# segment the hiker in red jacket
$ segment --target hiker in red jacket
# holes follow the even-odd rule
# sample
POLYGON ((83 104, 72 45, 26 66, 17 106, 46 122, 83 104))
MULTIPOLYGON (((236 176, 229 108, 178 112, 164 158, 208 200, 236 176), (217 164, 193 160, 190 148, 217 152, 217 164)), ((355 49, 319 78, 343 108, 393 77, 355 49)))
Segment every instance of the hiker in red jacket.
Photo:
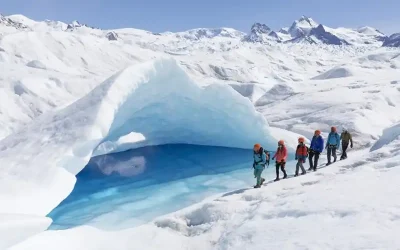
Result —
POLYGON ((296 168, 295 177, 299 175, 299 169, 300 167, 302 171, 301 175, 307 174, 306 173, 306 171, 303 165, 305 162, 308 156, 308 147, 304 144, 305 140, 305 138, 301 137, 298 139, 298 143, 299 143, 297 147, 295 158, 298 162, 297 161, 296 168))
POLYGON ((287 156, 287 150, 286 148, 283 140, 280 140, 278 143, 278 147, 276 152, 272 159, 276 159, 276 179, 273 181, 277 181, 280 180, 279 177, 279 168, 281 168, 281 170, 284 174, 283 180, 287 178, 286 170, 285 172, 285 167, 287 156))

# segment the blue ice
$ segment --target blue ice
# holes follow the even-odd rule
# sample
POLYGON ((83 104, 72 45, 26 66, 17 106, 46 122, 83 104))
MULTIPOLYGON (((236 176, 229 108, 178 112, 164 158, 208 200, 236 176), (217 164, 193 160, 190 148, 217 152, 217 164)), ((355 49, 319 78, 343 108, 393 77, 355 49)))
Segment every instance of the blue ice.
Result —
MULTIPOLYGON (((176 144, 174 145, 151 146, 118 153, 94 157, 77 176, 77 182, 72 193, 56 208, 49 215, 54 221, 50 229, 65 229, 82 225, 89 225, 106 230, 122 229, 139 225, 150 221, 156 217, 173 212, 198 202, 211 195, 246 187, 251 187, 256 183, 252 172, 252 150, 219 147, 176 144)), ((273 164, 263 174, 265 178, 273 179, 275 172, 273 164)))

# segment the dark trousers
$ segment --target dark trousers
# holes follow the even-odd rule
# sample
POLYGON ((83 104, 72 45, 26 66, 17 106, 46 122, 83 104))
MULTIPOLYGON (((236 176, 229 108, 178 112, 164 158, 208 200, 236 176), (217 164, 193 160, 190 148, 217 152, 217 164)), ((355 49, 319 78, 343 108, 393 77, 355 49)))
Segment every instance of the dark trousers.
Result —
POLYGON ((276 179, 279 179, 279 168, 280 168, 284 175, 284 178, 287 177, 286 171, 285 170, 285 166, 286 162, 276 162, 276 179))
POLYGON ((336 146, 328 145, 327 151, 327 155, 328 163, 331 163, 331 156, 333 156, 335 162, 337 158, 336 152, 336 148, 337 150, 336 146))
POLYGON ((310 151, 309 154, 309 163, 310 167, 309 170, 314 169, 312 170, 316 170, 316 169, 318 165, 318 163, 320 152, 312 151, 310 151))
POLYGON ((350 144, 346 143, 342 143, 342 152, 341 159, 343 159, 347 158, 347 152, 346 152, 348 148, 348 145, 350 144))

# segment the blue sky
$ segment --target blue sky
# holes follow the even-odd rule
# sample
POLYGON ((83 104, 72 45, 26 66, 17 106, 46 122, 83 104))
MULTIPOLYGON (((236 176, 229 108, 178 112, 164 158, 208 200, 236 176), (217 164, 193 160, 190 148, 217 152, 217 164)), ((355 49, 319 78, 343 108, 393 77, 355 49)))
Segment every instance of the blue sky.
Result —
POLYGON ((205 27, 231 27, 246 32, 254 22, 264 23, 274 29, 288 26, 302 15, 310 16, 318 22, 331 27, 357 27, 367 25, 375 27, 386 33, 400 32, 400 0, 292 0, 203 0, 199 1, 183 0, 71 0, 64 1, 59 0, 0 0, 0 13, 7 15, 12 14, 22 14, 36 20, 48 19, 69 22, 76 20, 89 25, 105 29, 131 27, 149 30, 154 32, 171 31, 181 31, 194 28, 205 27))

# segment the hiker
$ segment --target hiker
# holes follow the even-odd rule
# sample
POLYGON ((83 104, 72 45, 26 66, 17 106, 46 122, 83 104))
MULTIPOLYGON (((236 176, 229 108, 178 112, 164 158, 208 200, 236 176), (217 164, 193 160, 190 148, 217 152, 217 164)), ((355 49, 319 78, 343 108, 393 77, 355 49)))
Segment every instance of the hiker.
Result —
POLYGON ((286 170, 285 172, 285 167, 287 156, 287 150, 286 148, 283 140, 280 140, 278 143, 278 147, 276 152, 272 159, 276 159, 276 179, 273 181, 277 181, 280 180, 279 175, 279 168, 280 168, 284 175, 283 179, 286 179, 287 177, 286 170))
POLYGON ((327 155, 328 163, 326 164, 327 166, 333 163, 331 161, 331 156, 333 156, 334 160, 335 163, 337 159, 336 150, 339 148, 340 144, 340 137, 336 130, 336 127, 332 126, 334 127, 331 127, 331 132, 329 133, 326 145, 327 151, 327 155))
POLYGON ((315 130, 314 136, 313 136, 309 150, 309 162, 310 168, 307 170, 309 171, 313 170, 314 171, 318 170, 317 169, 319 157, 323 150, 324 146, 324 140, 321 135, 321 131, 319 130, 315 130))
POLYGON ((295 177, 299 175, 299 169, 300 167, 302 171, 301 175, 302 175, 306 174, 306 170, 304 169, 303 162, 304 164, 308 155, 308 147, 304 144, 305 140, 305 138, 301 137, 298 139, 298 143, 299 143, 297 147, 295 158, 298 162, 297 161, 296 168, 295 177))
POLYGON ((350 141, 350 147, 353 148, 353 143, 352 136, 344 126, 343 128, 343 132, 341 134, 340 138, 342 142, 342 154, 340 160, 347 159, 347 152, 346 152, 348 148, 350 141))
POLYGON ((254 161, 253 165, 254 171, 254 178, 257 178, 257 182, 254 188, 260 188, 265 179, 261 177, 261 175, 265 167, 266 162, 267 160, 266 155, 263 148, 262 148, 260 144, 255 144, 253 150, 253 155, 254 161))

